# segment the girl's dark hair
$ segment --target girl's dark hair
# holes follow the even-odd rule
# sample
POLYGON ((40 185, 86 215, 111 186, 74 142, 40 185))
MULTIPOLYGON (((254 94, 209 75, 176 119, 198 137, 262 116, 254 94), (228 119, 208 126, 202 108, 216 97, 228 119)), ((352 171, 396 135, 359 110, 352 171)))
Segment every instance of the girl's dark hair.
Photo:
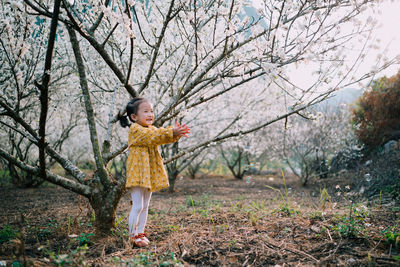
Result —
POLYGON ((131 119, 131 115, 133 114, 137 115, 138 110, 141 103, 149 101, 145 98, 141 97, 135 97, 128 103, 126 107, 126 111, 127 115, 121 115, 119 112, 118 116, 118 120, 119 120, 122 127, 126 127, 131 125, 128 120, 128 117, 131 122, 135 122, 131 119))

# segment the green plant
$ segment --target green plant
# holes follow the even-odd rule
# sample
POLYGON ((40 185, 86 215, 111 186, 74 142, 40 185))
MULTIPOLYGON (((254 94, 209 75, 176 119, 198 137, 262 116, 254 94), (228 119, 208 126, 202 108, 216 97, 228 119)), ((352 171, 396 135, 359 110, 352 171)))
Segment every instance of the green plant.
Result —
POLYGON ((353 205, 353 209, 352 211, 355 217, 356 216, 358 218, 365 218, 369 217, 370 213, 367 207, 364 205, 360 203, 353 205))
POLYGON ((284 204, 280 204, 279 207, 273 210, 273 214, 274 212, 278 212, 285 216, 292 217, 290 216, 294 216, 300 213, 299 212, 299 211, 293 208, 286 203, 284 204))
POLYGON ((341 236, 344 237, 350 238, 357 237, 359 233, 363 228, 362 227, 356 219, 347 217, 348 216, 342 216, 340 220, 341 221, 337 223, 337 225, 333 227, 333 230, 341 236))
POLYGON ((230 240, 228 244, 229 244, 229 248, 230 247, 236 246, 234 245, 238 242, 237 241, 236 239, 231 239, 233 240, 230 240))
POLYGON ((382 232, 382 233, 384 236, 386 243, 387 243, 394 246, 396 248, 400 248, 400 233, 399 226, 395 226, 387 228, 383 231, 382 232))
POLYGON ((285 177, 282 169, 281 168, 282 177, 284 185, 285 193, 285 195, 283 195, 281 191, 268 185, 265 185, 266 187, 278 192, 279 192, 279 194, 283 203, 279 205, 279 207, 273 210, 273 214, 275 212, 279 212, 284 215, 287 216, 291 216, 295 215, 299 213, 299 211, 295 210, 292 206, 289 199, 288 190, 286 184, 285 177))
POLYGON ((178 225, 173 225, 169 224, 164 227, 170 231, 175 232, 179 232, 180 230, 180 226, 178 225))
POLYGON ((195 206, 199 204, 198 203, 194 201, 191 195, 186 197, 186 201, 185 202, 188 207, 192 207, 193 209, 193 213, 194 215, 196 211, 195 206))
POLYGON ((242 201, 238 200, 240 201, 235 202, 235 203, 231 201, 230 202, 230 206, 229 211, 233 212, 238 211, 239 211, 243 208, 243 204, 242 201))
POLYGON ((365 219, 369 216, 369 212, 367 207, 362 204, 358 204, 354 205, 352 204, 350 208, 349 215, 344 215, 337 218, 336 221, 337 224, 332 228, 334 232, 338 233, 340 236, 350 238, 358 237, 361 234, 365 232, 365 219))
POLYGON ((229 229, 229 225, 225 224, 221 224, 223 225, 219 225, 215 228, 221 233, 222 233, 229 229))
POLYGON ((48 253, 51 260, 58 266, 88 266, 85 262, 85 255, 88 249, 87 244, 82 245, 84 246, 80 246, 73 250, 71 253, 67 254, 57 254, 53 252, 48 253))
POLYGON ((1 169, 0 172, 0 186, 1 184, 5 185, 10 184, 12 180, 12 178, 9 170, 5 169, 1 169))
POLYGON ((208 218, 210 216, 209 213, 209 209, 207 208, 203 209, 200 210, 201 216, 202 216, 206 218, 208 218))
POLYGON ((126 217, 127 216, 122 216, 116 220, 114 226, 115 228, 119 226, 119 225, 126 217))
POLYGON ((322 209, 325 209, 327 203, 331 201, 331 197, 328 192, 326 188, 323 188, 320 192, 320 204, 322 209))
POLYGON ((249 216, 250 220, 252 226, 256 226, 259 220, 259 217, 255 216, 252 212, 249 212, 249 216))
POLYGON ((13 267, 24 267, 25 266, 24 263, 22 263, 18 261, 13 261, 11 265, 13 267))
POLYGON ((249 208, 255 211, 257 211, 264 210, 266 206, 265 207, 265 202, 261 201, 259 201, 257 200, 256 202, 252 201, 250 203, 249 208))
POLYGON ((0 232, 0 244, 1 244, 17 237, 17 230, 13 229, 10 224, 6 224, 2 229, 0 232))
POLYGON ((90 222, 94 223, 95 221, 95 214, 94 210, 91 214, 90 222))
POLYGON ((316 220, 322 220, 323 218, 323 213, 320 211, 315 211, 311 214, 310 218, 311 216, 311 219, 316 220))
POLYGON ((91 243, 90 237, 95 235, 92 233, 81 233, 76 239, 78 242, 79 240, 79 245, 81 246, 86 245, 90 245, 91 243))
POLYGON ((110 261, 110 263, 114 266, 170 266, 183 266, 183 264, 178 260, 173 252, 169 253, 165 253, 165 254, 159 257, 157 257, 155 253, 151 252, 143 252, 138 254, 134 257, 130 259, 122 259, 118 257, 113 257, 110 261))

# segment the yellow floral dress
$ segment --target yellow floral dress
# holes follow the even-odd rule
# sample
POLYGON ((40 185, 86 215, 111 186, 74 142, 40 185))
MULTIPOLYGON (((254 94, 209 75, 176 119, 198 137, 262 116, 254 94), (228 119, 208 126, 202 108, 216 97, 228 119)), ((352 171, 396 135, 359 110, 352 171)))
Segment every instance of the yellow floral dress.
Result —
POLYGON ((160 190, 169 186, 168 176, 164 166, 162 158, 158 149, 159 145, 171 143, 178 141, 180 138, 174 138, 173 135, 172 127, 164 128, 157 128, 153 126, 145 127, 133 122, 129 130, 128 144, 129 154, 127 161, 126 188, 130 188, 136 186, 148 188, 148 190, 152 192, 160 190))

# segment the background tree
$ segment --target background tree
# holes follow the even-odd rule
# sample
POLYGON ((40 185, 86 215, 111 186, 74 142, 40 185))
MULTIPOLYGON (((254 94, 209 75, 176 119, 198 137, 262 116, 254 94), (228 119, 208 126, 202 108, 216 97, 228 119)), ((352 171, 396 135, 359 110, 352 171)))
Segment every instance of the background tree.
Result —
MULTIPOLYGON (((46 41, 49 31, 46 27, 43 19, 23 16, 18 10, 23 7, 17 4, 8 10, 5 2, 0 13, 2 20, 7 23, 2 24, 0 44, 0 58, 3 66, 0 71, 2 91, 1 98, 2 104, 13 106, 15 110, 9 111, 6 107, 1 115, 0 124, 4 127, 0 137, 10 154, 22 161, 34 166, 39 165, 39 159, 30 135, 26 134, 19 123, 8 118, 10 112, 17 112, 32 127, 39 127, 36 120, 40 115, 40 106, 37 100, 39 92, 35 84, 40 78, 40 73, 44 73, 44 64, 46 53, 46 41)), ((52 104, 55 108, 48 116, 49 121, 59 121, 57 126, 50 124, 48 138, 53 141, 55 151, 61 151, 63 144, 69 137, 73 129, 77 126, 78 114, 61 115, 57 113, 57 108, 64 110, 64 96, 60 97, 64 92, 56 89, 67 85, 67 79, 72 73, 60 58, 66 52, 61 45, 55 52, 58 56, 53 67, 53 79, 49 85, 50 89, 49 96, 53 100, 52 104)), ((11 174, 12 182, 21 187, 38 187, 44 180, 33 174, 20 169, 11 162, 7 162, 4 167, 11 174)), ((50 158, 47 163, 50 167, 56 162, 50 158)))
POLYGON ((225 149, 227 148, 220 147, 219 151, 228 168, 233 176, 238 179, 243 179, 243 177, 246 171, 248 171, 248 167, 250 163, 249 159, 248 152, 246 149, 239 145, 238 144, 235 148, 225 149))
POLYGON ((330 161, 336 156, 338 152, 349 148, 355 146, 357 142, 353 134, 350 121, 350 112, 348 107, 345 105, 338 108, 323 108, 322 112, 315 109, 305 116, 290 117, 280 130, 280 134, 283 141, 275 146, 274 150, 285 162, 293 174, 297 175, 304 186, 311 178, 315 177, 324 178, 328 176, 330 161))

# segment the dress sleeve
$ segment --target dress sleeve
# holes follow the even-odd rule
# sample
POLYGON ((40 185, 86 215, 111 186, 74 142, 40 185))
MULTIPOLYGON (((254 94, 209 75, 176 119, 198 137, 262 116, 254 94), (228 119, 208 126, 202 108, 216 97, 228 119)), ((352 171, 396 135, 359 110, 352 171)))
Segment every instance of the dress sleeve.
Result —
POLYGON ((129 131, 129 146, 154 146, 171 143, 175 142, 179 140, 179 138, 174 138, 173 135, 172 126, 165 128, 157 128, 153 126, 148 127, 144 127, 137 124, 133 123, 129 131))

